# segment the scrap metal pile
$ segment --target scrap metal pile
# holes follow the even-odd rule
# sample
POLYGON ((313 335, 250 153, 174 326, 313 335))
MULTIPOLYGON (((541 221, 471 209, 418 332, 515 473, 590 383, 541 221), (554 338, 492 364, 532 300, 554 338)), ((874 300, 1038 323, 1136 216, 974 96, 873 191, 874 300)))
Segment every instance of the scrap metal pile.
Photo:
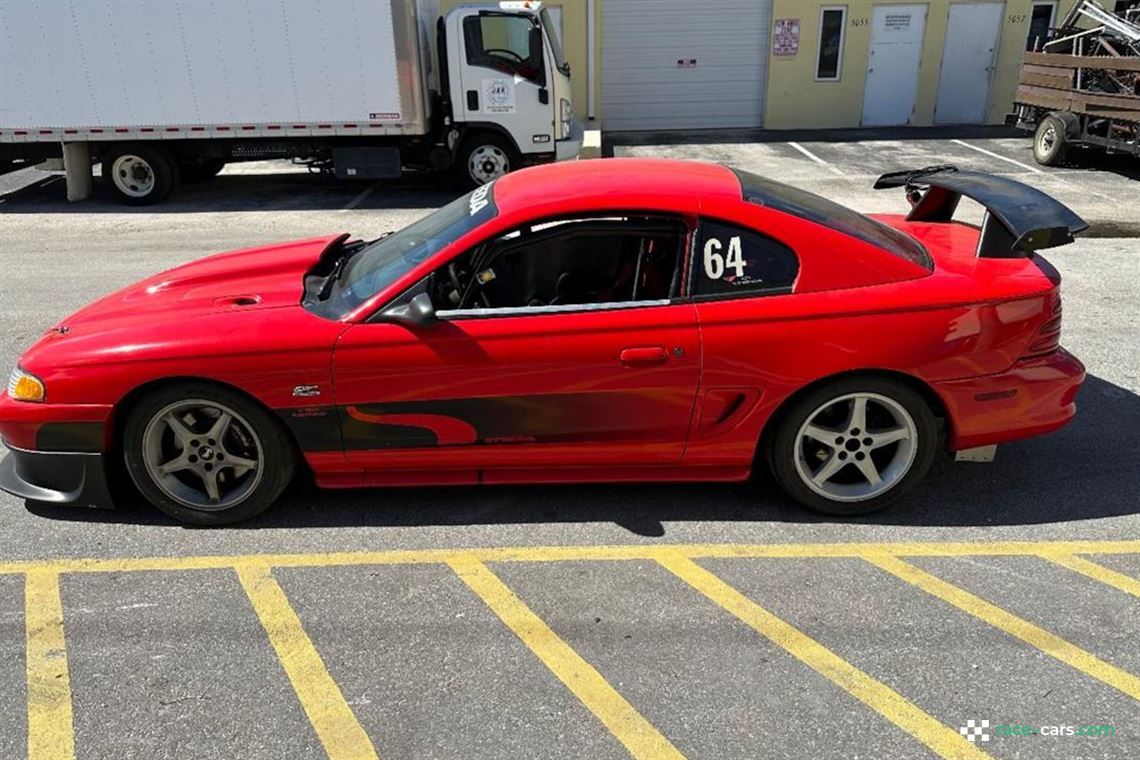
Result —
MULTIPOLYGON (((1119 14, 1109 12, 1093 0, 1084 0, 1073 7, 1057 29, 1053 30, 1041 52, 1048 54, 1063 54, 1111 59, 1140 59, 1140 4, 1119 14), (1080 26, 1092 23, 1087 29, 1080 26)), ((1133 69, 1091 68, 1085 69, 1077 68, 1075 88, 1083 91, 1132 95, 1140 95, 1140 71, 1133 69)), ((1111 67, 1112 60, 1099 62, 1111 67)))

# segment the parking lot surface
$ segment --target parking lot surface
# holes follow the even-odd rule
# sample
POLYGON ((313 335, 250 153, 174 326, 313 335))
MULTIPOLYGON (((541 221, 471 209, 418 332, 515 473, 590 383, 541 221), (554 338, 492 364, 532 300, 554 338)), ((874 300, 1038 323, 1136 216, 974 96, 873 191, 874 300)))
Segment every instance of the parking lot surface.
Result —
MULTIPOLYGON (((0 757, 62 758, 553 757, 878 757, 1129 758, 1140 754, 1140 337, 1140 165, 1115 158, 1055 169, 1034 165, 1027 139, 984 132, 818 136, 699 135, 684 143, 637 135, 611 147, 615 155, 666 155, 721 161, 827 195, 861 211, 900 211, 902 192, 869 190, 880 172, 944 163, 1014 176, 1058 197, 1091 222, 1091 230, 1074 244, 1045 254, 1064 276, 1064 343, 1089 367, 1075 422, 1051 436, 1002 447, 991 464, 941 463, 928 484, 887 512, 845 521, 812 515, 785 501, 769 484, 442 488, 325 493, 299 486, 256 521, 222 531, 182 528, 141 507, 96 511, 40 507, 0 494, 0 757), (1097 727, 1097 736, 1000 733, 1014 727, 1097 727)), ((59 176, 30 171, 0 177, 0 366, 9 367, 41 331, 92 299, 151 273, 212 252, 339 231, 366 236, 401 227, 456 195, 438 182, 339 184, 284 164, 229 166, 214 182, 186 186, 166 205, 130 210, 102 193, 87 203, 67 204, 59 176)))

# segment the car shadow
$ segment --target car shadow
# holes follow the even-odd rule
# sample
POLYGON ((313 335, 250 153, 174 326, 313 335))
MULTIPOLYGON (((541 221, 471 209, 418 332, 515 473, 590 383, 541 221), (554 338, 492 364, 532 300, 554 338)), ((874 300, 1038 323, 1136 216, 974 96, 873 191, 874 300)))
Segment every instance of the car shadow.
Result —
POLYGON ((404 179, 375 181, 351 180, 342 181, 326 175, 293 170, 275 172, 271 166, 265 173, 223 173, 207 181, 181 184, 167 201, 149 206, 132 207, 121 203, 97 175, 94 180, 94 192, 91 199, 75 203, 67 202, 65 183, 60 173, 28 172, 10 181, 16 184, 27 183, 0 195, 0 214, 177 214, 255 211, 316 211, 437 208, 462 195, 446 175, 412 175, 404 179))
MULTIPOLYGON (((1070 425, 1051 435, 1003 446, 993 464, 955 463, 941 457, 927 481, 901 503, 881 512, 854 518, 836 518, 810 512, 783 497, 766 476, 744 484, 662 484, 398 488, 325 492, 303 484, 292 487, 271 510, 239 527, 269 529, 317 527, 424 526, 613 522, 642 537, 664 537, 668 522, 689 521, 876 524, 898 526, 981 526, 1024 525, 1094 519, 1140 513, 1140 395, 1091 375, 1079 393, 1077 417, 1070 425)), ((116 510, 89 510, 28 503, 30 512, 52 520, 141 524, 171 524, 169 520, 148 507, 132 504, 116 510)))

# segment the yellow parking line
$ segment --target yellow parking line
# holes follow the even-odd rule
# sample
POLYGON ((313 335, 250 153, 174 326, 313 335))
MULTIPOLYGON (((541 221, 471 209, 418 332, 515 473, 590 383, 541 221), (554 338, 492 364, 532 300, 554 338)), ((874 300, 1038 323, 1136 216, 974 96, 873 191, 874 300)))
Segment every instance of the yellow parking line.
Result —
POLYGON ((283 591, 266 566, 249 566, 237 568, 237 574, 299 699, 301 704, 331 760, 377 760, 376 751, 330 675, 283 591))
POLYGON ((990 756, 966 740, 955 730, 941 723, 883 683, 860 670, 793 626, 769 612, 714 574, 681 554, 657 559, 659 563, 682 580, 765 637, 917 739, 943 758, 985 758, 990 756))
POLYGON ((499 579, 487 566, 473 556, 452 558, 448 563, 458 576, 518 637, 559 680, 599 719, 635 758, 682 758, 681 753, 601 676, 597 671, 567 644, 499 579))
POLYGON ((528 547, 370 551, 309 554, 222 555, 215 556, 155 557, 107 559, 87 558, 0 562, 0 574, 22 573, 37 569, 65 572, 175 571, 205 569, 224 569, 247 565, 278 567, 413 564, 446 563, 459 558, 474 557, 484 562, 531 562, 595 560, 651 560, 680 553, 691 558, 858 558, 869 554, 907 556, 1030 556, 1044 554, 1140 554, 1140 540, 1125 541, 992 542, 988 543, 948 542, 774 544, 707 544, 528 547))
POLYGON ((1140 679, 1104 661, 1063 639, 981 598, 896 557, 884 555, 867 555, 865 560, 938 598, 1100 681, 1113 687, 1134 699, 1140 700, 1140 679))
POLYGON ((1080 557, 1068 554, 1054 554, 1050 553, 1040 555, 1041 557, 1071 570, 1135 596, 1140 597, 1140 580, 1113 570, 1080 557))
POLYGON ((72 707, 58 574, 48 571, 28 572, 25 581, 25 610, 28 722, 28 760, 70 760, 75 757, 72 707))

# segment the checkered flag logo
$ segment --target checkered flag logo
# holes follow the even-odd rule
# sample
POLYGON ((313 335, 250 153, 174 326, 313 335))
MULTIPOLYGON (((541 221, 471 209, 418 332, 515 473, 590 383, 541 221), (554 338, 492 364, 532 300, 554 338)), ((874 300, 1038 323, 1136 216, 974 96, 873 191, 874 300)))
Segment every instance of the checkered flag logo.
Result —
POLYGON ((970 718, 965 726, 960 727, 959 733, 972 743, 978 741, 987 742, 990 740, 990 736, 986 729, 990 728, 990 721, 985 719, 978 721, 970 718))

